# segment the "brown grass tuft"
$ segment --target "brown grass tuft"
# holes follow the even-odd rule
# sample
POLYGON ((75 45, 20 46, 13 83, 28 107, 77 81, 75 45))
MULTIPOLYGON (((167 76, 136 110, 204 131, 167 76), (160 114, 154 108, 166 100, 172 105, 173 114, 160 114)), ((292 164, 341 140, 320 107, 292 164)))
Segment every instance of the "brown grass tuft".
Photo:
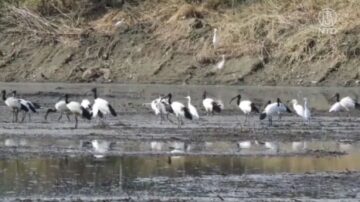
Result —
POLYGON ((201 18, 203 17, 202 13, 198 9, 193 6, 189 4, 185 4, 180 7, 179 8, 174 15, 170 17, 170 19, 166 22, 170 23, 176 21, 180 19, 195 18, 201 18))

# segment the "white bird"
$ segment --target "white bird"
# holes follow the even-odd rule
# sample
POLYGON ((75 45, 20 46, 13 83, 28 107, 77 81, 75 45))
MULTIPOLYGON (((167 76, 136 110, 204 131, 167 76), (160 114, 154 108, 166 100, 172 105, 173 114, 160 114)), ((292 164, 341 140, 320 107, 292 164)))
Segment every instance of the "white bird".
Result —
POLYGON ((47 117, 49 113, 51 113, 60 112, 60 116, 58 117, 58 121, 60 121, 61 120, 64 113, 65 113, 65 114, 69 122, 70 120, 70 119, 69 115, 70 111, 67 107, 67 104, 65 100, 62 100, 58 101, 55 105, 53 109, 52 108, 48 109, 45 115, 45 120, 47 120, 47 117))
POLYGON ((216 64, 216 68, 220 70, 224 68, 225 62, 225 55, 222 55, 222 59, 216 64))
POLYGON ((110 114, 115 117, 117 116, 117 114, 114 109, 109 103, 107 100, 100 98, 97 97, 97 89, 95 88, 94 87, 91 91, 93 92, 94 98, 94 103, 92 107, 92 115, 93 117, 97 117, 97 116, 101 118, 105 117, 106 115, 110 114))
POLYGON ((153 100, 150 104, 151 107, 154 112, 155 115, 159 115, 160 117, 160 125, 165 120, 165 116, 169 122, 173 122, 169 119, 169 113, 171 113, 171 108, 169 104, 165 98, 164 100, 161 96, 158 98, 153 100))
POLYGON ((151 108, 154 112, 155 115, 159 115, 160 113, 160 108, 159 104, 161 100, 161 97, 158 98, 153 100, 150 104, 151 108))
POLYGON ((293 108, 297 115, 301 117, 305 116, 304 115, 304 110, 303 106, 300 105, 296 99, 292 99, 291 102, 293 104, 293 108))
POLYGON ((245 122, 246 122, 248 115, 252 112, 259 113, 259 109, 256 107, 254 103, 249 100, 245 100, 241 101, 241 95, 239 94, 231 99, 229 105, 233 100, 237 99, 237 101, 236 102, 239 108, 245 115, 245 122))
POLYGON ((269 123, 269 125, 272 125, 272 116, 276 114, 279 115, 279 119, 280 119, 281 113, 285 113, 286 112, 291 113, 291 110, 284 104, 280 102, 282 101, 278 98, 277 97, 277 102, 268 104, 267 105, 264 110, 260 115, 260 120, 262 120, 268 117, 269 123))
POLYGON ((65 98, 66 106, 69 110, 71 114, 73 114, 75 118, 75 128, 77 128, 78 124, 78 116, 81 116, 86 119, 91 120, 91 116, 90 112, 85 109, 85 108, 81 106, 79 102, 71 101, 70 103, 68 100, 68 94, 65 94, 65 98))
POLYGON ((187 106, 191 115, 192 115, 192 118, 197 120, 198 118, 199 120, 199 115, 196 108, 191 104, 191 98, 192 97, 188 96, 184 98, 188 99, 188 104, 187 106))
POLYGON ((360 104, 355 101, 350 97, 349 96, 345 97, 340 100, 340 96, 339 93, 336 93, 333 97, 337 98, 336 99, 336 103, 333 104, 330 108, 329 112, 338 112, 343 110, 350 111, 352 109, 360 109, 360 104))
POLYGON ((308 99, 306 98, 304 98, 304 117, 303 115, 304 120, 308 122, 309 124, 310 122, 311 114, 308 104, 308 99))
POLYGON ((17 122, 18 120, 18 114, 20 110, 28 110, 27 107, 21 104, 19 99, 16 98, 12 96, 11 97, 7 97, 6 92, 6 90, 2 90, 2 98, 6 105, 7 106, 12 110, 12 114, 13 114, 12 118, 12 122, 17 122))
POLYGON ((310 117, 311 115, 310 111, 308 107, 308 102, 307 98, 304 98, 304 107, 298 103, 299 102, 295 99, 291 100, 292 105, 293 103, 293 108, 298 116, 302 117, 305 121, 309 122, 310 121, 310 117))
POLYGON ((207 93, 205 90, 203 94, 203 99, 202 103, 205 110, 207 114, 207 115, 212 114, 215 112, 219 113, 223 110, 224 106, 222 102, 220 100, 216 100, 207 97, 207 93))
POLYGON ((247 149, 251 148, 252 144, 251 141, 241 141, 237 143, 238 148, 241 149, 247 149))
POLYGON ((218 47, 219 39, 218 40, 217 30, 218 32, 217 28, 214 28, 213 33, 213 40, 212 38, 213 48, 216 49, 218 47))
MULTIPOLYGON (((21 121, 22 122, 24 121, 26 114, 27 113, 28 113, 29 121, 31 120, 31 111, 32 113, 36 113, 38 112, 35 110, 40 108, 40 105, 36 103, 34 103, 28 100, 23 99, 19 98, 21 99, 17 99, 20 101, 21 105, 25 106, 27 109, 22 108, 22 109, 20 110, 24 112, 23 117, 21 121)), ((17 91, 15 90, 11 93, 13 93, 13 97, 17 98, 16 97, 17 91)))
POLYGON ((91 143, 95 153, 97 154, 93 155, 97 158, 103 158, 108 151, 109 151, 113 144, 114 143, 104 140, 92 140, 91 143))
POLYGON ((172 102, 172 94, 170 93, 166 96, 168 99, 168 103, 170 104, 172 112, 174 113, 178 120, 178 127, 179 127, 183 124, 184 124, 183 118, 188 118, 186 119, 192 120, 193 118, 188 108, 183 104, 177 101, 172 102))
POLYGON ((114 24, 114 26, 119 27, 124 23, 124 20, 122 19, 118 21, 114 24))

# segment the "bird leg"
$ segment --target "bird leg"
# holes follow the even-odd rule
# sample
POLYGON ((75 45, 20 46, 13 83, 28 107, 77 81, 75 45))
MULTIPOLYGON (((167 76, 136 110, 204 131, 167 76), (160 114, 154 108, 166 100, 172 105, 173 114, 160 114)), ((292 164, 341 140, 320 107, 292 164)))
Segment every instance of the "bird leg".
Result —
POLYGON ((21 123, 23 123, 26 117, 26 111, 25 113, 24 111, 23 116, 21 120, 21 123))
POLYGON ((248 114, 245 114, 245 119, 244 124, 245 126, 245 123, 248 123, 248 114))
POLYGON ((28 117, 30 123, 31 121, 31 113, 28 113, 28 117))
POLYGON ((177 117, 178 123, 178 128, 182 127, 181 126, 181 122, 179 117, 177 117))
POLYGON ((14 109, 14 122, 17 122, 18 120, 18 114, 19 110, 18 109, 14 109))
POLYGON ((269 126, 272 126, 272 117, 270 115, 268 119, 269 121, 269 126))
POLYGON ((63 114, 63 112, 61 112, 59 118, 58 116, 58 120, 59 122, 62 118, 63 114))
POLYGON ((15 112, 16 114, 15 109, 13 109, 12 112, 12 121, 14 124, 15 120, 15 112))
POLYGON ((75 130, 77 128, 78 124, 78 119, 76 114, 75 116, 75 130))
POLYGON ((161 126, 164 120, 164 116, 163 113, 160 113, 160 124, 161 126))
POLYGON ((69 122, 71 121, 70 118, 69 114, 67 113, 66 112, 66 116, 69 122))
POLYGON ((169 122, 173 124, 177 124, 172 120, 171 120, 169 116, 171 114, 167 114, 166 117, 169 122))

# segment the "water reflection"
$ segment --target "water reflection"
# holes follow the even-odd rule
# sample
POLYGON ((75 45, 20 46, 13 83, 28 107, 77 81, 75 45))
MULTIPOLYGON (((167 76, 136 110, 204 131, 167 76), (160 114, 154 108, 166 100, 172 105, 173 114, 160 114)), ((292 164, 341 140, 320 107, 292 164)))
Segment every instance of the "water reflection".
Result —
POLYGON ((133 191, 138 188, 133 185, 133 179, 146 178, 195 176, 212 175, 238 175, 260 173, 279 173, 283 172, 294 173, 299 173, 321 171, 344 171, 347 169, 360 171, 360 153, 338 157, 326 157, 322 158, 310 157, 229 157, 200 157, 183 156, 173 159, 171 164, 168 163, 168 157, 105 157, 101 161, 97 160, 93 157, 73 158, 33 158, 0 160, 0 195, 5 196, 27 194, 89 194, 120 193, 124 191, 133 191))
POLYGON ((102 158, 110 154, 113 155, 145 153, 162 154, 199 154, 224 155, 228 154, 235 155, 273 155, 294 153, 305 153, 312 150, 348 152, 360 152, 360 142, 312 141, 279 142, 271 141, 247 140, 234 142, 230 141, 213 141, 197 142, 175 141, 134 141, 130 140, 114 142, 100 139, 86 140, 62 139, 50 138, 44 140, 40 138, 3 138, 0 142, 0 147, 11 147, 19 149, 25 149, 16 151, 29 152, 51 149, 53 152, 56 144, 56 151, 70 154, 87 153, 93 154, 100 158, 102 158))

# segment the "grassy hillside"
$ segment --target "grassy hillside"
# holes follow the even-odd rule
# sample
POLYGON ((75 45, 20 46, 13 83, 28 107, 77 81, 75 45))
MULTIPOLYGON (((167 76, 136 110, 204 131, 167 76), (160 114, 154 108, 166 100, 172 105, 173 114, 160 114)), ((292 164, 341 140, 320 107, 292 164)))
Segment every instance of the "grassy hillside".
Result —
POLYGON ((360 45, 359 39, 360 35, 360 1, 350 0, 293 0, 289 1, 275 0, 252 1, 246 0, 141 0, 20 0, 9 3, 3 2, 1 19, 2 35, 6 40, 0 43, 4 57, 0 59, 0 67, 10 70, 7 75, 12 75, 14 80, 67 80, 76 81, 111 80, 128 82, 191 83, 212 83, 264 85, 358 85, 360 77, 359 63, 360 45), (33 71, 38 69, 41 74, 32 76, 27 72, 14 73, 14 67, 24 63, 33 71), (213 67, 220 59, 223 53, 226 58, 225 68, 219 71, 213 67), (212 45, 213 28, 218 28, 219 44, 215 49, 212 45), (17 50, 14 57, 9 49, 17 50), (325 23, 330 19, 330 27, 325 23), (19 37, 26 40, 16 41, 19 37), (330 7, 330 14, 325 12, 330 7), (33 49, 40 50, 34 54, 33 49))

